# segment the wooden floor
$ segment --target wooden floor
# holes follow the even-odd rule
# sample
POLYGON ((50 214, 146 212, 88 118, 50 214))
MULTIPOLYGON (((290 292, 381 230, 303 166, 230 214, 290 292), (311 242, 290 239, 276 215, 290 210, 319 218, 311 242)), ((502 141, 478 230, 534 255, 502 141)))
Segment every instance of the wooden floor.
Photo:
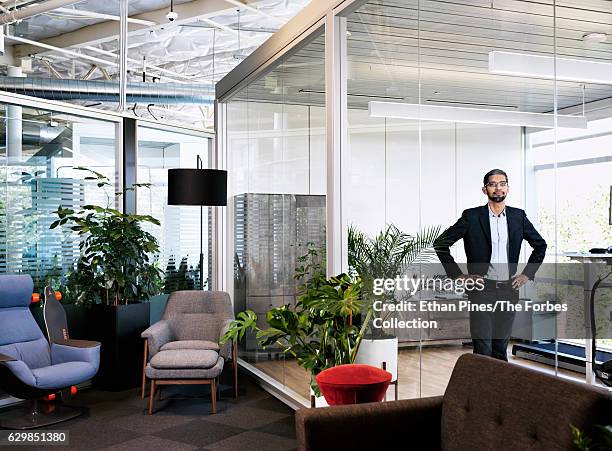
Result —
MULTIPOLYGON (((463 353, 472 353, 471 346, 451 345, 448 346, 424 347, 420 354, 418 348, 399 349, 398 362, 399 399, 435 396, 443 394, 449 381, 452 371, 457 360, 463 353)), ((267 360, 254 363, 257 368, 279 381, 302 396, 305 400, 309 399, 309 376, 307 372, 296 364, 294 360, 267 360)), ((507 349, 510 363, 527 367, 550 374, 555 375, 554 367, 512 356, 511 350, 512 342, 507 349)), ((583 382, 586 377, 582 374, 560 369, 557 374, 562 377, 583 382)), ((394 387, 390 386, 388 393, 388 399, 394 399, 394 387)))

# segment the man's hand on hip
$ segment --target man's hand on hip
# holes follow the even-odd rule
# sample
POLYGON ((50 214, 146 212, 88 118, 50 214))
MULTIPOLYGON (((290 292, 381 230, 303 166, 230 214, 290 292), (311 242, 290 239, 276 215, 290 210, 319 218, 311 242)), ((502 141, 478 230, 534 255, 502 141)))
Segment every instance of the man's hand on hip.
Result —
POLYGON ((525 285, 527 283, 528 283, 529 279, 526 275, 522 274, 515 274, 512 278, 512 286, 514 289, 518 289, 525 285))

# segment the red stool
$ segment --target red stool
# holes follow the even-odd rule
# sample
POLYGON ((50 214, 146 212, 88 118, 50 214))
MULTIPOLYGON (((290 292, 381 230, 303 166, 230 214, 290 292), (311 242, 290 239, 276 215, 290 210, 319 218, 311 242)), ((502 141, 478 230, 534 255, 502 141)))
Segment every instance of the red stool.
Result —
POLYGON ((392 378, 392 374, 384 370, 369 365, 359 364, 347 364, 330 368, 323 371, 316 376, 316 380, 320 389, 329 405, 360 404, 358 403, 377 402, 382 401, 392 378))

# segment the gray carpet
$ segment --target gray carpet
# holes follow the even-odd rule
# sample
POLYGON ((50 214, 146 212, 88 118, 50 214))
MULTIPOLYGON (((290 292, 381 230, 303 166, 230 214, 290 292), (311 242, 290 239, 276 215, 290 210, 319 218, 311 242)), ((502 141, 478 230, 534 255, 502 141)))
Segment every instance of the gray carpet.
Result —
MULTIPOLYGON (((73 400, 73 404, 88 407, 88 415, 48 428, 55 430, 68 430, 70 435, 70 447, 53 446, 49 449, 80 449, 169 451, 208 450, 290 450, 296 448, 294 418, 294 412, 262 389, 245 376, 241 375, 239 384, 240 396, 233 399, 229 385, 222 385, 221 399, 217 403, 217 414, 212 416, 208 386, 172 386, 164 388, 161 401, 155 401, 155 413, 151 417, 147 414, 148 398, 141 400, 139 389, 120 392, 108 392, 91 389, 80 392, 73 400)), ((39 447, 20 446, 15 449, 43 449, 39 447)), ((10 412, 3 411, 2 416, 10 412)))

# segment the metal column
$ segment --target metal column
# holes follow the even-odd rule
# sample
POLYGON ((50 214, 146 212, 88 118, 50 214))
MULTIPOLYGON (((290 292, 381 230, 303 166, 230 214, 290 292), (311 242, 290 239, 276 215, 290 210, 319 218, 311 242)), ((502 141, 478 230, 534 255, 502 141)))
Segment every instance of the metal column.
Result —
MULTIPOLYGON (((8 104, 6 108, 6 139, 7 155, 9 164, 20 162, 22 155, 22 138, 23 132, 22 107, 14 105, 8 104)), ((20 67, 8 66, 8 76, 13 77, 24 77, 24 76, 20 67)))
POLYGON ((326 165, 327 179, 326 202, 326 228, 327 270, 328 276, 338 274, 348 269, 348 244, 346 238, 346 229, 342 213, 342 152, 347 143, 347 121, 346 117, 347 95, 346 67, 347 55, 346 32, 346 17, 335 16, 331 10, 326 16, 325 31, 326 129, 326 165))
POLYGON ((119 59, 120 67, 119 74, 120 92, 119 105, 118 110, 121 112, 125 111, 126 107, 127 75, 128 45, 128 0, 120 0, 120 28, 119 51, 119 59))
MULTIPOLYGON (((124 117, 122 130, 123 158, 123 189, 132 187, 137 181, 137 153, 138 149, 137 132, 137 124, 135 119, 124 117)), ((137 198, 136 189, 126 192, 123 196, 123 211, 126 213, 137 213, 137 198)))

